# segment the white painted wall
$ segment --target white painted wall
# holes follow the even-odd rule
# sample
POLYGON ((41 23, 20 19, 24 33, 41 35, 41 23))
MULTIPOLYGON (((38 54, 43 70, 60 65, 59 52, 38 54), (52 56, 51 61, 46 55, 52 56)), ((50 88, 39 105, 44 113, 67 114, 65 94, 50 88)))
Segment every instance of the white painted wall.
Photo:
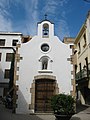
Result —
MULTIPOLYGON (((19 89, 17 93, 18 94, 18 98, 17 102, 18 106, 16 110, 17 113, 29 113, 33 111, 28 109, 29 108, 29 104, 31 104, 31 95, 30 90, 32 82, 33 84, 34 76, 44 74, 55 75, 58 85, 60 94, 61 93, 65 93, 63 92, 70 94, 71 86, 71 72, 72 68, 70 62, 66 60, 68 59, 66 58, 70 58, 71 52, 69 45, 67 45, 61 42, 57 37, 53 35, 54 31, 54 28, 52 32, 53 25, 49 22, 48 22, 50 26, 50 33, 51 33, 49 38, 42 38, 41 28, 42 28, 43 23, 45 23, 45 21, 38 25, 38 35, 33 37, 32 40, 24 44, 22 44, 20 49, 19 50, 20 56, 24 58, 18 63, 19 69, 19 73, 18 71, 19 76, 19 80, 17 81, 17 85, 19 85, 19 89), (40 61, 39 61, 42 56, 49 56, 49 58, 53 61, 50 66, 48 70, 50 70, 53 72, 51 73, 41 73, 39 72, 41 67, 40 66, 40 61), (43 43, 48 43, 50 47, 50 48, 49 52, 46 53, 42 52, 40 48, 43 43)), ((47 24, 47 21, 46 22, 47 24)))

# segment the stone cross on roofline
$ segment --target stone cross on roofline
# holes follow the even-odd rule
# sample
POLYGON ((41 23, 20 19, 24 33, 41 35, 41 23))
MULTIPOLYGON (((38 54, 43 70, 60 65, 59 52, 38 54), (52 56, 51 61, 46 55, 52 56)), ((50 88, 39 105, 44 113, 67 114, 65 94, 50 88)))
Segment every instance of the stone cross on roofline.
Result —
POLYGON ((45 19, 46 21, 47 19, 47 14, 44 15, 45 19))

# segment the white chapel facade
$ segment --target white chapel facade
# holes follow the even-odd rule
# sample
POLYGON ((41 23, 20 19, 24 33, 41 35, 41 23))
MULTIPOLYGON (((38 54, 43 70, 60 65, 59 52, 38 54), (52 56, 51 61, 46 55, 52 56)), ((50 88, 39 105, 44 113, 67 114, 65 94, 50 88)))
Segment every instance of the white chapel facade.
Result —
POLYGON ((29 41, 25 43, 22 43, 21 46, 18 51, 19 54, 22 59, 17 63, 17 67, 20 69, 17 71, 17 75, 20 77, 18 78, 20 79, 16 80, 16 85, 18 86, 17 95, 18 96, 17 98, 16 105, 17 103, 16 113, 28 113, 47 112, 51 112, 50 99, 53 95, 60 93, 64 93, 68 94, 72 91, 72 87, 71 83, 72 75, 71 76, 72 67, 70 63, 71 62, 66 60, 69 58, 70 58, 71 53, 70 46, 60 41, 58 37, 54 35, 54 24, 47 20, 41 21, 43 22, 38 23, 38 32, 36 36, 32 37, 33 38, 29 41))

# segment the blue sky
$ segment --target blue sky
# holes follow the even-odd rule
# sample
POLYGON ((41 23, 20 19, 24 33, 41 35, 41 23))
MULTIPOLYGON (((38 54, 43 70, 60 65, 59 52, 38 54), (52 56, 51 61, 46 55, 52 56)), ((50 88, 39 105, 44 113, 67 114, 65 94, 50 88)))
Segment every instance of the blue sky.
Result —
POLYGON ((57 35, 62 41, 64 36, 65 38, 66 36, 71 37, 75 37, 79 31, 80 29, 80 28, 85 21, 87 14, 90 9, 90 3, 88 3, 82 0, 0 0, 0 31, 18 32, 20 32, 24 34, 25 35, 29 35, 33 36, 37 34, 37 23, 44 19, 44 15, 46 14, 49 16, 46 18, 55 24, 55 35, 57 35))

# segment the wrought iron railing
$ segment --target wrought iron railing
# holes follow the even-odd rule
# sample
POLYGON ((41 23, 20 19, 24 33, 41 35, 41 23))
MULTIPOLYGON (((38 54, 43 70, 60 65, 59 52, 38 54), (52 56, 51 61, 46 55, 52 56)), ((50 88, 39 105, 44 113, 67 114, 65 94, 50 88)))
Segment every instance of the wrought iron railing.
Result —
POLYGON ((79 80, 86 78, 90 78, 90 62, 88 65, 88 69, 85 68, 80 71, 77 73, 76 73, 75 77, 76 81, 79 80))
POLYGON ((86 69, 83 69, 77 73, 76 74, 75 79, 78 80, 88 77, 87 74, 88 76, 87 71, 86 69))

